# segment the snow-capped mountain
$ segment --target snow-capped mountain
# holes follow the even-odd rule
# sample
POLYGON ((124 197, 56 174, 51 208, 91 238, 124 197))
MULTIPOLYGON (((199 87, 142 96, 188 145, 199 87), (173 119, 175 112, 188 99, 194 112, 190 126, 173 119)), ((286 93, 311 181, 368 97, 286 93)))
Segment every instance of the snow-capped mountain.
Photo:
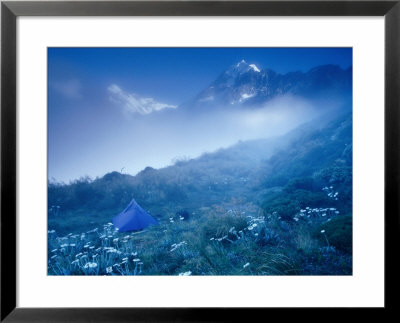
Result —
POLYGON ((352 67, 345 70, 335 65, 325 65, 316 67, 306 72, 292 72, 285 74, 281 74, 269 69, 262 69, 254 64, 250 64, 243 60, 233 65, 224 72, 195 98, 191 101, 184 104, 184 107, 188 107, 239 106, 258 106, 278 96, 288 94, 308 98, 343 98, 341 97, 351 98, 352 88, 352 67))

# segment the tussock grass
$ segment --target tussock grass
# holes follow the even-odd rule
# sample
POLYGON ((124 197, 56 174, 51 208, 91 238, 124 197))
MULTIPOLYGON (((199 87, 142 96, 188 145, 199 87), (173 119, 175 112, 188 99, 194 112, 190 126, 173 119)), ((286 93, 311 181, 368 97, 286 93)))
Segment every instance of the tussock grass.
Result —
MULTIPOLYGON (((174 221, 164 220, 157 226, 152 226, 143 231, 127 233, 119 233, 110 223, 86 232, 59 237, 53 230, 49 231, 49 251, 48 270, 50 275, 223 275, 298 275, 308 273, 328 272, 332 273, 349 271, 347 260, 343 261, 343 254, 336 250, 326 249, 326 243, 316 233, 324 224, 317 222, 291 222, 283 226, 278 214, 266 214, 252 204, 235 208, 230 203, 229 207, 214 206, 196 210, 196 216, 192 216, 187 220, 169 213, 174 221), (337 262, 340 269, 328 268, 323 264, 327 256, 331 262, 337 262), (310 261, 315 268, 307 267, 310 261)), ((332 220, 333 226, 325 226, 327 230, 341 222, 332 220)))

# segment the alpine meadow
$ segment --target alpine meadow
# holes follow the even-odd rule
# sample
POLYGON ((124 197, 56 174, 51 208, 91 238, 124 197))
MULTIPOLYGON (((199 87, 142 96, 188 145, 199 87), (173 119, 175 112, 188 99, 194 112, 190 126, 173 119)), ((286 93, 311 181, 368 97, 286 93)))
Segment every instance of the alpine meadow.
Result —
POLYGON ((48 275, 352 275, 353 232, 352 209, 352 109, 352 48, 48 48, 48 275))

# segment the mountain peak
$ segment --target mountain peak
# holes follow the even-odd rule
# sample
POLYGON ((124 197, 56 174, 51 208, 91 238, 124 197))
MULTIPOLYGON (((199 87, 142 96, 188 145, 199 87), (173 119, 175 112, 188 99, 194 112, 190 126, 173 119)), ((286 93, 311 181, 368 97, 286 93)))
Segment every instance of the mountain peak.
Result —
POLYGON ((306 72, 292 72, 285 74, 277 73, 269 69, 262 70, 252 63, 250 64, 243 59, 231 66, 224 72, 212 83, 197 96, 191 104, 192 106, 211 107, 238 106, 245 106, 252 107, 265 105, 266 102, 276 97, 284 95, 298 96, 304 98, 317 99, 325 97, 329 95, 346 99, 351 96, 352 86, 352 76, 351 69, 346 71, 335 65, 329 65, 317 66, 306 72))
POLYGON ((260 72, 261 72, 259 68, 254 64, 248 64, 243 58, 241 61, 234 65, 233 64, 229 70, 228 68, 228 72, 235 72, 244 73, 249 71, 260 72))
POLYGON ((237 66, 235 67, 238 67, 244 64, 244 65, 248 65, 246 61, 243 59, 235 65, 237 66))

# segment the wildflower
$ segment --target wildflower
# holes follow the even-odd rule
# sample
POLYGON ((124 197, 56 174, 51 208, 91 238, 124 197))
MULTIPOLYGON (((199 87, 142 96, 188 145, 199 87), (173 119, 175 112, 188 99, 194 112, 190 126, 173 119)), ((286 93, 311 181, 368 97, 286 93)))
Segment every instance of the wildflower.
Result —
POLYGON ((321 230, 322 235, 324 232, 325 234, 325 230, 321 230))
POLYGON ((72 260, 71 264, 75 264, 79 262, 79 260, 77 259, 73 261, 72 260))
POLYGON ((59 249, 53 249, 51 252, 53 253, 57 251, 59 249))
POLYGON ((209 239, 211 240, 210 241, 214 240, 214 237, 213 237, 209 239))
POLYGON ((75 244, 70 244, 71 247, 75 247, 77 245, 75 244))
POLYGON ((113 271, 112 266, 106 268, 106 273, 112 273, 113 271))
POLYGON ((63 244, 59 247, 63 248, 68 247, 68 244, 63 244))
POLYGON ((57 255, 54 255, 50 258, 53 259, 57 257, 57 255))
POLYGON ((78 257, 82 255, 81 251, 80 253, 79 253, 74 257, 78 257))
POLYGON ((137 252, 134 252, 130 255, 135 256, 137 255, 137 252))
POLYGON ((97 263, 91 262, 89 262, 85 264, 84 267, 85 268, 95 268, 97 267, 97 263))
POLYGON ((139 258, 135 258, 131 261, 135 262, 139 262, 141 260, 139 258))
POLYGON ((112 240, 114 241, 112 242, 117 243, 119 239, 119 238, 116 238, 112 240))
POLYGON ((247 264, 243 265, 243 268, 245 268, 249 266, 251 264, 249 263, 245 263, 247 264))
POLYGON ((179 276, 188 276, 192 274, 192 272, 190 271, 186 271, 188 272, 179 273, 179 276))
POLYGON ((126 257, 122 259, 123 261, 128 260, 128 258, 126 257))
POLYGON ((171 249, 170 252, 171 252, 175 250, 185 244, 187 243, 184 241, 181 242, 177 244, 175 244, 175 243, 171 245, 171 249))

